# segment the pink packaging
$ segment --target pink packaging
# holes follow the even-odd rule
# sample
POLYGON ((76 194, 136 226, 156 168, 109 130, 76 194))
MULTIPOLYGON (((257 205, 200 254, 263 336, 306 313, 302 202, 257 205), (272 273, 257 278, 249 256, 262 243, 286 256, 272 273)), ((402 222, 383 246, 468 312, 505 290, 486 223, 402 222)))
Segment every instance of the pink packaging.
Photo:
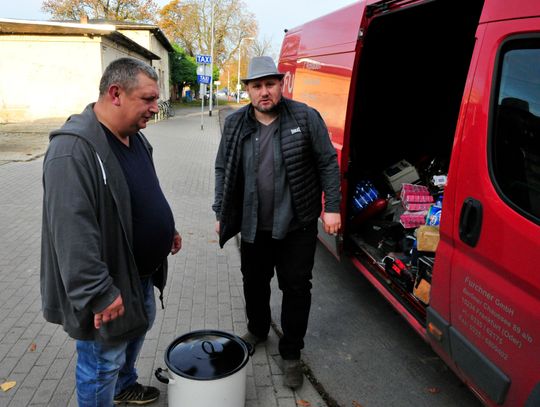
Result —
POLYGON ((405 211, 400 217, 400 222, 403 226, 405 229, 414 228, 425 224, 426 217, 427 215, 427 211, 415 211, 417 212, 405 211))
POLYGON ((429 210, 429 206, 434 200, 426 186, 420 185, 404 184, 401 193, 401 198, 403 206, 408 210, 429 210), (428 204, 426 205, 416 205, 412 206, 411 204, 428 204))
POLYGON ((417 195, 429 195, 429 191, 427 187, 422 185, 410 184, 403 184, 402 186, 401 195, 407 194, 411 193, 417 195))
POLYGON ((414 202, 406 202, 402 201, 404 208, 408 211, 428 211, 432 205, 432 203, 428 202, 424 203, 414 202))
POLYGON ((416 195, 409 194, 405 194, 407 195, 402 196, 402 201, 409 203, 413 202, 418 203, 433 203, 434 201, 433 197, 430 195, 420 195, 414 194, 416 195))

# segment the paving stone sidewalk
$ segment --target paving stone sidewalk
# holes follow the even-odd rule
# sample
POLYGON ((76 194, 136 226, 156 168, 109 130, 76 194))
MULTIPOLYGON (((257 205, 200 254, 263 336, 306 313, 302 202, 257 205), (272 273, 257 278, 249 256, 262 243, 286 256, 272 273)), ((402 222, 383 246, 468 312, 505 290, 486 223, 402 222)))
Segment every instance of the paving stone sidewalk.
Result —
MULTIPOLYGON (((152 406, 167 406, 167 386, 157 381, 153 373, 157 367, 165 367, 164 354, 167 347, 178 336, 197 329, 217 329, 242 334, 246 328, 241 282, 239 251, 232 241, 223 250, 219 248, 214 230, 214 216, 211 210, 214 185, 213 161, 219 141, 218 115, 204 117, 204 131, 200 130, 201 118, 195 112, 149 125, 145 132, 153 145, 156 167, 163 190, 173 209, 178 229, 183 237, 183 247, 180 253, 170 258, 170 272, 165 294, 165 310, 158 309, 156 321, 146 340, 138 362, 140 381, 160 388, 162 395, 152 406)), ((42 190, 41 183, 42 157, 28 162, 9 162, 0 166, 0 229, 2 233, 0 245, 0 383, 15 381, 17 385, 6 392, 0 391, 0 407, 33 406, 76 406, 74 371, 76 361, 74 343, 60 327, 44 322, 40 309, 39 268, 42 190)), ((248 364, 246 407, 293 407, 298 405, 327 406, 307 380, 298 393, 282 386, 276 335, 272 333, 268 342, 259 348, 248 364)))

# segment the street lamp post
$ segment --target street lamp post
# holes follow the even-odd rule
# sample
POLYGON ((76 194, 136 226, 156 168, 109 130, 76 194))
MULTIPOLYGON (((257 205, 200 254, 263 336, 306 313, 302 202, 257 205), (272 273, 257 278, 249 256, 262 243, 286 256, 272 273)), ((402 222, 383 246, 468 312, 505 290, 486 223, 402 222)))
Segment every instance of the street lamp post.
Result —
POLYGON ((211 50, 210 54, 211 58, 210 71, 211 80, 210 81, 209 104, 209 116, 212 116, 213 96, 213 84, 214 80, 213 76, 214 48, 214 1, 212 0, 211 7, 211 50))
POLYGON ((245 40, 252 40, 255 38, 253 37, 244 37, 246 38, 241 38, 239 45, 238 65, 238 70, 237 89, 237 103, 239 103, 240 97, 240 91, 241 87, 240 82, 240 77, 241 57, 241 52, 242 42, 245 40))

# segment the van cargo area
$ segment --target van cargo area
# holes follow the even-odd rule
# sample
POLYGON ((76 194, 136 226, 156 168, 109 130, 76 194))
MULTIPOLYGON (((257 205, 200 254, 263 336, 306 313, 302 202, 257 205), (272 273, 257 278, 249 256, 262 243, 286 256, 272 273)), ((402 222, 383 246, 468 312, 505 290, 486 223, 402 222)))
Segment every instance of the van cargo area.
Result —
POLYGON ((438 240, 438 222, 444 214, 444 185, 450 159, 456 126, 483 2, 478 0, 434 1, 386 12, 370 5, 366 12, 367 18, 372 18, 363 34, 363 46, 355 72, 356 82, 350 134, 350 162, 347 175, 349 185, 345 245, 380 283, 385 285, 392 294, 421 324, 425 324, 426 306, 429 302, 430 279, 438 240))

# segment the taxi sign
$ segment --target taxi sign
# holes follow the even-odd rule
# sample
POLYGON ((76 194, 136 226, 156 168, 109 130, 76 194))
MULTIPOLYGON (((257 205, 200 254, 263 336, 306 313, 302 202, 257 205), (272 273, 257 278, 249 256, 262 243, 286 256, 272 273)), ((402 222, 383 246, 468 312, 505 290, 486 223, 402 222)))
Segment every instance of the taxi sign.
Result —
POLYGON ((201 84, 210 84, 211 80, 211 76, 209 75, 197 75, 197 82, 201 84))
POLYGON ((209 55, 196 55, 196 62, 199 64, 211 64, 211 56, 209 55))

